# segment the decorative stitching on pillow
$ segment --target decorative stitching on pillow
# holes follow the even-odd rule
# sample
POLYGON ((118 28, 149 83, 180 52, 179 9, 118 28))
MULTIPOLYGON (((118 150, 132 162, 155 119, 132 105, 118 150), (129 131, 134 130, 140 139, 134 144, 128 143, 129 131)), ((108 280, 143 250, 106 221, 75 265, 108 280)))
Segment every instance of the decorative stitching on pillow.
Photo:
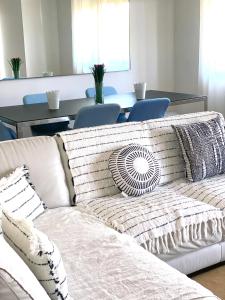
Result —
POLYGON ((68 292, 67 279, 61 256, 58 249, 54 243, 50 241, 45 234, 35 229, 32 222, 25 219, 18 218, 15 214, 10 214, 3 210, 2 215, 2 226, 4 237, 30 268, 46 291, 52 300, 66 300, 69 296, 68 292))

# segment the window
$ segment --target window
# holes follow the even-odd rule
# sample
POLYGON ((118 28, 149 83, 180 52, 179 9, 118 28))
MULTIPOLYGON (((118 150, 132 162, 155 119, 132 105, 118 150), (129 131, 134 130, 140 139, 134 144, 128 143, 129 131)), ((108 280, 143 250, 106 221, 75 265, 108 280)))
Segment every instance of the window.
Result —
POLYGON ((93 64, 100 63, 104 63, 106 67, 107 71, 120 71, 129 69, 129 0, 72 0, 72 32, 73 54, 73 65, 74 73, 90 73, 90 68, 93 64))
POLYGON ((203 71, 206 75, 214 73, 213 74, 217 77, 218 81, 221 77, 224 82, 225 70, 225 41, 224 37, 225 19, 225 0, 201 0, 201 21, 200 44, 200 55, 203 71))
POLYGON ((225 115, 225 105, 224 107, 225 93, 225 41, 224 37, 225 19, 225 0, 201 0, 200 36, 200 45, 199 68, 199 83, 200 93, 208 95, 209 105, 209 109, 221 112, 225 115))

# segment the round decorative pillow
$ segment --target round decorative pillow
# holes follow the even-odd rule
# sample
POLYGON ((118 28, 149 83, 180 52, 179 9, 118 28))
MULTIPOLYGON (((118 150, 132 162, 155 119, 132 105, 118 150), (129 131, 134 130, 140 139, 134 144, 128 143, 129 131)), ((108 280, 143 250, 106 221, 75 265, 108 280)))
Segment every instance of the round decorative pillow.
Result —
POLYGON ((150 151, 144 147, 140 145, 136 144, 131 144, 113 152, 109 159, 109 168, 112 174, 113 179, 116 185, 121 191, 130 196, 139 196, 146 193, 150 192, 156 187, 159 182, 160 178, 160 168, 158 162, 150 151))

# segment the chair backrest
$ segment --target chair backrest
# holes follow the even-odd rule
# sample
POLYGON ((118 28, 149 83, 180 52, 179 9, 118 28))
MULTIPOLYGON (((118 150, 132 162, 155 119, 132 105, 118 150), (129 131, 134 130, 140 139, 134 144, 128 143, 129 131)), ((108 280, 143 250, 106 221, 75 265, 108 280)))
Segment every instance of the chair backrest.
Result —
POLYGON ((12 130, 11 130, 5 126, 1 121, 0 124, 0 141, 10 140, 15 139, 15 135, 14 137, 13 134, 12 130))
POLYGON ((128 118, 128 122, 135 121, 142 121, 164 117, 166 111, 171 101, 167 98, 155 98, 157 99, 152 99, 144 100, 137 102, 133 107, 128 118))
POLYGON ((23 98, 23 104, 28 105, 26 104, 30 105, 28 104, 46 103, 47 101, 47 97, 46 93, 38 93, 40 94, 35 94, 25 95, 23 98))
MULTIPOLYGON (((117 92, 115 88, 110 86, 106 86, 104 87, 103 88, 103 94, 104 96, 108 96, 117 94, 117 92)), ((94 98, 96 93, 95 88, 89 88, 87 89, 86 89, 85 93, 87 98, 94 98)))
POLYGON ((96 105, 84 107, 79 111, 76 117, 74 125, 74 128, 81 128, 88 127, 97 126, 116 123, 118 117, 120 112, 120 106, 117 104, 98 104, 100 105, 96 105))

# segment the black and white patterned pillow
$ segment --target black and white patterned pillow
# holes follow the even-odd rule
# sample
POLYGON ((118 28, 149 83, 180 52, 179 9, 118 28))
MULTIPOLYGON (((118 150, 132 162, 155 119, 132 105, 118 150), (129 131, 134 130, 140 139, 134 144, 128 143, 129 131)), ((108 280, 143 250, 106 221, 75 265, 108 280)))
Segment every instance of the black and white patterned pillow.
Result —
POLYGON ((49 296, 53 300, 61 300, 70 299, 68 292, 67 278, 66 274, 60 253, 56 245, 51 241, 50 241, 46 235, 35 228, 32 221, 18 217, 17 214, 13 214, 3 210, 2 213, 2 229, 4 238, 23 260, 34 274, 49 296))
MULTIPOLYGON (((34 189, 29 177, 29 171, 26 166, 19 167, 8 176, 0 179, 0 222, 1 220, 1 210, 3 206, 8 211, 14 213, 18 213, 22 217, 33 220, 41 214, 43 213, 46 207, 43 201, 39 197, 34 189)), ((1 223, 0 225, 0 234, 1 232, 1 223)))
POLYGON ((113 152, 109 160, 109 168, 112 174, 113 179, 115 183, 120 190, 126 194, 130 196, 139 196, 145 193, 151 192, 155 188, 159 182, 160 178, 160 168, 158 162, 150 151, 144 147, 140 145, 136 144, 131 144, 127 146, 113 152))
POLYGON ((39 300, 49 300, 48 295, 40 284, 35 276, 29 268, 9 244, 5 240, 2 235, 0 238, 0 274, 0 300, 8 299, 39 300))
POLYGON ((219 117, 205 122, 199 122, 186 125, 182 125, 172 126, 174 129, 178 138, 182 151, 184 160, 186 165, 186 172, 187 178, 191 181, 199 181, 205 178, 211 177, 220 174, 225 173, 225 138, 224 125, 219 117))

